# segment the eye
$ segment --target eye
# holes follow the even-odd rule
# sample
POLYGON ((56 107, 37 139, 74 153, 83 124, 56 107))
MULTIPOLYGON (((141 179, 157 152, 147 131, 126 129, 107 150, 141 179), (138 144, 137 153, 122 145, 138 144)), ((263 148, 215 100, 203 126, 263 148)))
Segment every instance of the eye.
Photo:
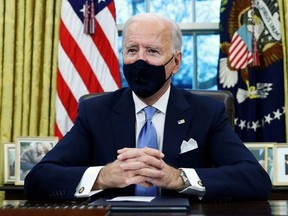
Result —
POLYGON ((153 55, 158 55, 159 53, 160 52, 156 49, 149 49, 148 52, 148 54, 153 55))
POLYGON ((133 48, 131 48, 126 51, 129 53, 136 53, 137 51, 137 49, 133 48))
POLYGON ((159 52, 155 49, 151 49, 147 52, 152 53, 157 53, 159 52))

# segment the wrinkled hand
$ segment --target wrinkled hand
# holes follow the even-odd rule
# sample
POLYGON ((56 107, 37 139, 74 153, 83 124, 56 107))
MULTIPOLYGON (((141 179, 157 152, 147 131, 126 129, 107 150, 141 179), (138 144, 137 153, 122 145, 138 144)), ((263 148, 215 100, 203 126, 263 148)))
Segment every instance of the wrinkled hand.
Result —
POLYGON ((151 187, 152 183, 146 180, 152 178, 158 179, 163 178, 164 174, 163 170, 164 162, 162 159, 164 156, 164 154, 158 150, 150 148, 145 147, 140 149, 134 148, 126 148, 118 150, 118 158, 122 163, 120 167, 124 172, 128 172, 133 174, 126 177, 126 182, 128 185, 135 184, 139 184, 146 187, 151 187))
POLYGON ((152 184, 164 189, 177 190, 182 190, 184 186, 184 183, 181 177, 180 176, 180 171, 168 165, 163 161, 163 165, 164 165, 162 170, 164 174, 161 178, 146 178, 146 181, 151 183, 152 184))
POLYGON ((118 150, 118 158, 113 163, 109 164, 102 169, 99 174, 95 185, 94 185, 97 189, 116 188, 114 187, 120 188, 128 186, 132 184, 139 184, 146 187, 150 187, 153 185, 155 185, 162 188, 180 190, 183 186, 183 182, 179 174, 179 170, 176 169, 166 164, 163 160, 164 154, 158 150, 145 147, 141 149, 133 148, 125 148, 118 150))
POLYGON ((129 172, 123 172, 123 171, 120 166, 123 163, 119 160, 115 160, 114 162, 109 164, 102 168, 98 175, 98 176, 94 184, 93 189, 99 189, 118 188, 122 188, 127 186, 130 185, 126 183, 126 179, 128 175, 129 176, 132 174, 129 172))

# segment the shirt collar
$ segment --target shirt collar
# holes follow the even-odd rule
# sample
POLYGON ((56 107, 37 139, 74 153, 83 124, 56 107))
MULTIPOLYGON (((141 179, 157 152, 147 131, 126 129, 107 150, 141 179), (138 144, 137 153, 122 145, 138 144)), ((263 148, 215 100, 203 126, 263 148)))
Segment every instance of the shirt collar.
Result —
MULTIPOLYGON (((171 87, 169 85, 169 87, 165 93, 159 98, 159 100, 154 103, 153 106, 154 107, 159 111, 165 114, 166 113, 168 101, 171 87)), ((135 108, 136 114, 140 112, 141 110, 147 106, 147 104, 146 104, 138 98, 136 94, 132 91, 132 94, 135 105, 135 108)))

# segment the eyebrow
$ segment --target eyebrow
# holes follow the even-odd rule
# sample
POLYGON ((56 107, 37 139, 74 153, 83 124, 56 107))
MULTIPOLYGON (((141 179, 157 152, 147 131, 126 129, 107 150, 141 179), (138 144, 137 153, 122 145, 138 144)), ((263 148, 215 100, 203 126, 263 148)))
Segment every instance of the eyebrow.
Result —
MULTIPOLYGON (((147 49, 151 49, 156 50, 160 52, 163 52, 163 48, 158 45, 152 44, 147 44, 149 45, 144 45, 144 48, 147 49)), ((128 49, 134 48, 138 48, 139 46, 139 44, 137 43, 132 42, 132 43, 129 44, 129 43, 124 46, 123 48, 127 50, 128 49)))
POLYGON ((152 45, 154 44, 145 46, 145 48, 147 48, 159 50, 161 49, 160 46, 156 45, 152 45))
POLYGON ((133 43, 134 44, 129 44, 125 46, 123 47, 127 49, 134 47, 138 47, 138 45, 133 43))

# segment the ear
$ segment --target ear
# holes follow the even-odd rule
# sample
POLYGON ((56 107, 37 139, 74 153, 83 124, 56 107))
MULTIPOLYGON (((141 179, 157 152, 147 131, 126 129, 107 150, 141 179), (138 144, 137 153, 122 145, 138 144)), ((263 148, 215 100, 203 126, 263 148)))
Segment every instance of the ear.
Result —
POLYGON ((174 59, 175 65, 173 71, 171 72, 175 75, 178 71, 179 70, 182 59, 182 53, 181 51, 177 51, 177 52, 174 59))

